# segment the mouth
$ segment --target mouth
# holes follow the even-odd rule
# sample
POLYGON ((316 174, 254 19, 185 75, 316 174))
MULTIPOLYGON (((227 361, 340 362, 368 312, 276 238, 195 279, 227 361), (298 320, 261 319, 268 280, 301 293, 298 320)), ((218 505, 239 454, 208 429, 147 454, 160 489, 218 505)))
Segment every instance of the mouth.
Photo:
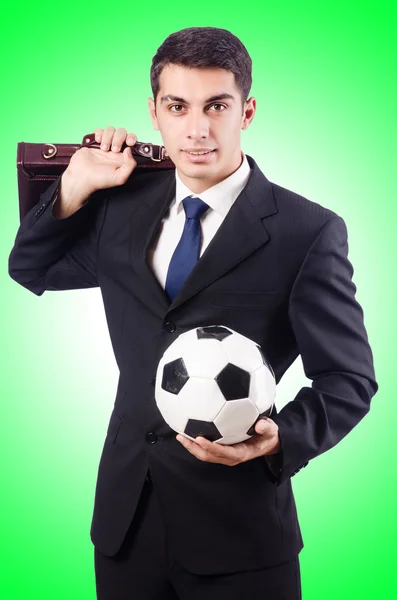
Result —
POLYGON ((183 150, 184 155, 188 158, 188 160, 195 163, 199 163, 208 162, 212 157, 215 154, 216 150, 196 151, 191 151, 183 150))

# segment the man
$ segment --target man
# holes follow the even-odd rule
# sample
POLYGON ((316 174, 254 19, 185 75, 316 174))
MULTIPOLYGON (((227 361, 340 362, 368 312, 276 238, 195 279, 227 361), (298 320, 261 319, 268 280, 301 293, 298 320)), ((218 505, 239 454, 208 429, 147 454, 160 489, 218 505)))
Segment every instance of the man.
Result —
POLYGON ((251 60, 243 44, 230 31, 214 28, 189 28, 170 35, 154 55, 151 71, 153 98, 149 98, 150 117, 176 167, 175 171, 133 173, 136 163, 128 149, 120 152, 124 140, 132 147, 137 136, 111 127, 95 130, 102 149, 82 149, 76 152, 63 176, 51 185, 21 223, 9 261, 10 276, 33 293, 100 286, 120 378, 99 468, 91 535, 95 550, 97 596, 100 600, 228 598, 262 597, 274 600, 302 598, 298 555, 303 546, 290 479, 309 461, 334 446, 366 415, 378 387, 360 305, 356 300, 344 220, 334 212, 268 181, 252 157, 241 152, 240 135, 253 121, 257 102, 248 96, 251 85, 251 60), (246 442, 224 447, 201 438, 191 441, 168 428, 154 400, 154 375, 163 352, 180 334, 195 327, 215 324, 228 326, 259 343, 272 366, 277 382, 300 353, 311 387, 303 387, 281 411, 255 423, 255 435, 246 442))

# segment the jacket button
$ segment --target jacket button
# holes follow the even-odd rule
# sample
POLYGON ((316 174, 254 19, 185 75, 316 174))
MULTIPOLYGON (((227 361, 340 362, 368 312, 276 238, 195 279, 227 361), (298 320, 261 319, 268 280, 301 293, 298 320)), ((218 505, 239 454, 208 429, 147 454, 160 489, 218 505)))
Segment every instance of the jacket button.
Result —
POLYGON ((45 202, 44 204, 43 204, 36 210, 35 215, 36 217, 39 216, 46 206, 45 202))
POLYGON ((165 329, 170 333, 174 332, 176 328, 175 324, 171 321, 166 321, 164 324, 165 329))
POLYGON ((152 432, 148 432, 146 436, 146 441, 149 443, 153 444, 157 442, 158 438, 156 434, 152 432))

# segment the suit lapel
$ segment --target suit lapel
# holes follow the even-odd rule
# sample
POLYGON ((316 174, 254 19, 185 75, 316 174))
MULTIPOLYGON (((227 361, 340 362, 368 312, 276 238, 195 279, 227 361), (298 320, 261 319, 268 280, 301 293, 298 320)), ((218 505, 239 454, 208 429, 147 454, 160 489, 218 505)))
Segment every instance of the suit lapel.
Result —
POLYGON ((134 231, 130 234, 137 242, 130 245, 130 258, 143 281, 152 295, 152 299, 162 311, 176 308, 234 267, 269 240, 269 235, 265 227, 263 219, 277 212, 271 185, 252 158, 246 155, 252 170, 247 184, 232 206, 229 212, 172 303, 159 283, 147 261, 147 253, 159 229, 162 219, 166 214, 175 194, 176 187, 174 170, 161 177, 151 193, 145 192, 138 216, 134 215, 134 231))
POLYGON ((134 214, 131 221, 129 256, 131 263, 147 288, 150 294, 148 301, 153 303, 162 312, 167 311, 171 303, 167 295, 158 281, 147 261, 147 253, 155 239, 161 225, 162 220, 167 213, 176 191, 175 170, 173 169, 165 173, 155 173, 155 183, 144 187, 139 198, 139 208, 134 214))

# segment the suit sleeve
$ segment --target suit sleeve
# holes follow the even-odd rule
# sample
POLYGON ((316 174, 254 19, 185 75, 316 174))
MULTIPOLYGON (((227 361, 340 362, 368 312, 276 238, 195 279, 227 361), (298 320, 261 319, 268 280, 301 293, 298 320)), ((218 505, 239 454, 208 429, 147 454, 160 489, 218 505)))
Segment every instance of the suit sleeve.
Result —
POLYGON ((277 487, 295 474, 311 460, 334 446, 346 436, 369 411, 371 399, 378 389, 374 371, 373 358, 363 319, 363 310, 355 298, 356 287, 352 280, 354 270, 348 258, 348 235, 344 220, 337 215, 326 222, 310 247, 291 290, 289 305, 289 316, 306 376, 312 380, 311 387, 303 387, 292 401, 286 404, 280 412, 271 417, 278 425, 282 451, 267 458, 267 463, 280 473, 275 480, 277 487))
POLYGON ((12 279, 38 296, 42 295, 47 290, 65 290, 98 287, 98 283, 96 266, 98 242, 105 218, 107 203, 102 190, 91 195, 83 206, 69 217, 58 219, 53 215, 53 205, 57 197, 61 176, 59 176, 40 197, 39 202, 22 218, 8 262, 9 275, 12 279))

